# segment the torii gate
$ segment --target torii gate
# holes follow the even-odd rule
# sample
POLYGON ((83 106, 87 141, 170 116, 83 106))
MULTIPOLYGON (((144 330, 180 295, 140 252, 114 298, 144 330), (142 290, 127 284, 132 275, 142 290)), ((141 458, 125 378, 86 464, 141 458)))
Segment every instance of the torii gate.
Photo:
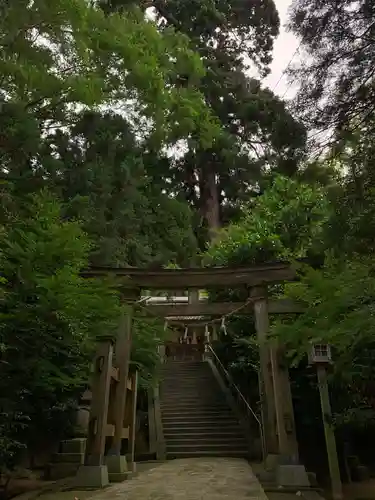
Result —
MULTIPOLYGON (((282 457, 282 463, 297 465, 299 460, 291 393, 288 370, 281 362, 282 346, 269 345, 267 337, 269 328, 269 314, 298 313, 302 311, 300 306, 287 300, 269 300, 267 296, 267 285, 296 279, 296 271, 290 263, 283 262, 243 268, 196 268, 151 270, 135 268, 91 268, 81 274, 86 277, 102 277, 110 275, 115 277, 123 294, 124 300, 130 305, 138 301, 142 290, 181 290, 196 291, 201 289, 226 287, 235 288, 242 284, 249 288, 249 299, 243 304, 227 303, 194 302, 186 304, 160 305, 148 305, 152 313, 161 317, 186 316, 222 316, 229 313, 238 307, 240 314, 254 313, 260 353, 260 387, 263 430, 267 455, 282 457)), ((87 450, 92 450, 92 442, 96 442, 96 460, 87 457, 86 465, 81 468, 81 478, 96 473, 102 474, 106 463, 111 464, 116 472, 121 472, 123 460, 121 456, 121 441, 125 403, 125 395, 131 346, 131 314, 123 320, 115 350, 121 360, 118 389, 115 396, 116 419, 114 425, 114 435, 111 458, 106 460, 104 456, 105 439, 97 434, 103 431, 97 427, 88 434, 87 450)), ((106 422, 108 407, 110 374, 106 379, 104 374, 101 395, 102 405, 96 405, 90 414, 90 420, 98 420, 106 422)))

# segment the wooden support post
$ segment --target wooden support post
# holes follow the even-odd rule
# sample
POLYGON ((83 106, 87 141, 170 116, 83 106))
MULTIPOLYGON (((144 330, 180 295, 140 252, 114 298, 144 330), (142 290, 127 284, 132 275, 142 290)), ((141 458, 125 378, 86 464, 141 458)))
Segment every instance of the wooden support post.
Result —
POLYGON ((155 415, 154 392, 154 388, 148 388, 148 418, 149 440, 149 453, 155 453, 157 448, 157 441, 156 428, 155 415))
POLYGON ((277 429, 276 445, 274 448, 274 433, 268 428, 268 434, 271 434, 271 447, 274 451, 268 449, 268 453, 278 453, 291 464, 298 464, 298 445, 296 437, 292 399, 288 369, 282 361, 283 350, 276 339, 268 343, 267 334, 269 327, 268 311, 267 307, 266 290, 258 289, 255 292, 265 298, 257 301, 254 306, 256 318, 256 323, 260 347, 261 371, 266 371, 266 378, 264 381, 265 398, 267 401, 267 411, 271 411, 272 417, 268 416, 266 422, 264 423, 267 447, 269 448, 269 438, 267 438, 267 431, 266 424, 270 426, 273 420, 273 427, 277 429), (271 374, 269 374, 269 368, 271 368, 271 374), (267 371, 265 366, 267 362, 267 371), (271 397, 273 401, 271 404, 271 397))
POLYGON ((162 461, 166 459, 166 452, 164 436, 162 421, 161 413, 160 400, 160 387, 158 386, 154 388, 154 406, 155 414, 156 436, 157 448, 156 452, 156 456, 157 460, 162 461))
POLYGON ((131 417, 129 433, 129 442, 130 468, 134 473, 136 468, 135 457, 135 443, 137 416, 137 404, 138 382, 138 373, 137 371, 132 375, 131 382, 131 410, 130 415, 131 417))
POLYGON ((278 440, 279 454, 288 460, 292 464, 298 464, 298 447, 296 439, 294 424, 294 416, 289 378, 288 373, 281 369, 281 351, 277 341, 274 341, 270 348, 273 384, 275 403, 276 421, 278 440), (288 433, 286 427, 289 426, 288 433))
POLYGON ((112 340, 103 341, 99 344, 94 362, 94 371, 92 381, 92 395, 85 458, 85 465, 92 466, 101 466, 104 461, 104 457, 106 433, 108 409, 111 375, 113 356, 113 344, 112 340))
POLYGON ((275 423, 275 405, 273 384, 271 368, 271 363, 270 350, 267 342, 267 338, 269 327, 269 322, 267 309, 266 290, 260 290, 264 293, 264 297, 254 302, 254 308, 255 319, 259 348, 260 367, 259 372, 259 383, 262 414, 262 421, 266 450, 266 454, 278 454, 278 446, 275 423))
POLYGON ((212 341, 215 342, 219 339, 218 338, 217 328, 216 324, 213 324, 212 327, 213 328, 212 335, 212 341))
POLYGON ((327 379, 326 367, 322 364, 317 364, 317 373, 320 397, 326 444, 329 468, 331 478, 332 498, 335 500, 342 500, 343 496, 341 478, 337 452, 335 436, 331 422, 332 416, 327 379))
POLYGON ((284 348, 279 345, 277 349, 279 372, 279 376, 282 398, 284 423, 287 436, 287 452, 293 464, 299 464, 299 451, 295 425, 294 412, 291 388, 288 366, 287 367, 284 348))
POLYGON ((166 360, 166 349, 165 345, 159 345, 158 348, 158 353, 161 361, 163 364, 166 360))
POLYGON ((188 303, 190 304, 197 303, 199 300, 199 289, 190 289, 188 292, 188 303))
POLYGON ((132 334, 132 308, 129 307, 128 313, 124 315, 121 319, 115 350, 115 363, 119 371, 119 380, 116 386, 114 398, 114 423, 115 429, 112 444, 109 455, 121 456, 122 438, 126 400, 128 377, 131 350, 132 334))

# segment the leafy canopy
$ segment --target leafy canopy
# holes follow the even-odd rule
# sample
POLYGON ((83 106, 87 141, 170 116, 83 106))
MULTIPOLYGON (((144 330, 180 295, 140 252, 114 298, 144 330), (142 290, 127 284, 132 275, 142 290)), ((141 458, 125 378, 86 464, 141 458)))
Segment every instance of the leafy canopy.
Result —
POLYGON ((33 448, 41 435, 59 436, 62 429, 66 429, 69 413, 88 381, 90 367, 98 338, 104 334, 114 334, 121 308, 117 292, 109 283, 82 278, 79 273, 88 263, 90 244, 88 237, 81 229, 79 222, 69 221, 61 219, 61 207, 54 197, 46 192, 34 196, 15 211, 9 212, 7 223, 2 226, 0 234, 0 258, 2 273, 0 313, 1 317, 0 336, 1 369, 0 386, 1 426, 9 430, 11 443, 16 442, 33 448))
POLYGON ((221 232, 217 240, 212 244, 207 253, 208 260, 216 265, 247 265, 281 259, 300 258, 306 256, 312 245, 318 245, 321 236, 324 223, 328 216, 328 203, 323 189, 315 185, 302 184, 299 181, 279 176, 266 191, 244 210, 246 214, 238 223, 230 225, 221 232))
POLYGON ((4 75, 0 87, 0 97, 6 102, 13 103, 18 114, 30 115, 29 121, 35 120, 45 127, 67 124, 71 121, 78 106, 108 106, 119 109, 144 130, 140 135, 158 143, 194 133, 203 143, 211 141, 217 130, 213 119, 195 85, 205 73, 199 57, 189 48, 188 39, 170 28, 161 33, 154 24, 145 20, 141 11, 136 8, 107 16, 100 8, 83 0, 59 0, 55 2, 17 0, 4 7, 0 23, 0 72, 4 75), (191 76, 191 86, 180 88, 174 84, 182 66, 191 76))

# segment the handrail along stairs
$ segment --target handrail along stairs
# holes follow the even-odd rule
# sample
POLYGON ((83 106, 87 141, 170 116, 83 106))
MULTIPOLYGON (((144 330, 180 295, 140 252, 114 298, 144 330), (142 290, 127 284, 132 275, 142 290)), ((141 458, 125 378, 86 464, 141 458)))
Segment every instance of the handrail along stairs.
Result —
POLYGON ((214 356, 215 362, 223 373, 225 377, 230 385, 235 391, 237 396, 244 405, 248 413, 252 415, 258 426, 261 440, 262 454, 263 461, 265 458, 265 442, 263 429, 261 421, 248 402, 238 387, 234 382, 231 376, 224 366, 216 353, 210 344, 206 344, 207 348, 210 353, 214 356))

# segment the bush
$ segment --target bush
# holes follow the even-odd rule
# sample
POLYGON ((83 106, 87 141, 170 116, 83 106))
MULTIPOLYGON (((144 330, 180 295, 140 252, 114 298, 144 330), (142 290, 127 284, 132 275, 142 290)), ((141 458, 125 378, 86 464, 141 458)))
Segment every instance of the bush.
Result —
POLYGON ((0 427, 1 431, 0 450, 0 467, 13 466, 20 449, 27 447, 31 451, 36 447, 41 436, 58 438, 67 430, 72 412, 83 387, 87 384, 90 366, 95 347, 95 341, 100 335, 114 332, 120 313, 119 297, 110 283, 97 280, 83 279, 80 275, 80 270, 88 265, 90 242, 79 222, 61 220, 61 205, 46 191, 19 204, 18 208, 7 215, 7 219, 0 232, 0 264, 2 268, 0 322, 0 427))

